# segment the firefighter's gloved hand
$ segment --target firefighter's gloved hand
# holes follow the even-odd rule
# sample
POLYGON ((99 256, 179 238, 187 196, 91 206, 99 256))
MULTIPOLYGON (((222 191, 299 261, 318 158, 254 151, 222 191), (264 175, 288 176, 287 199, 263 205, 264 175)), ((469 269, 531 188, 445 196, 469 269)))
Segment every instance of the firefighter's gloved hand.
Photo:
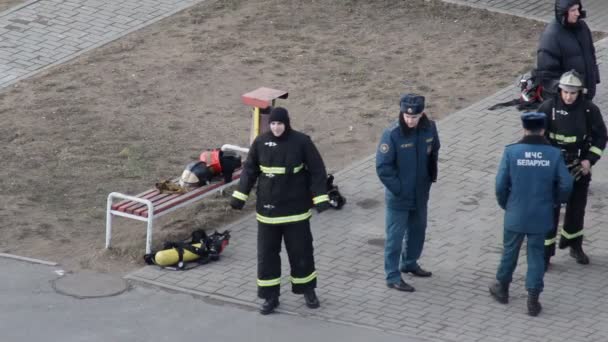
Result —
POLYGON ((571 169, 570 168, 570 172, 576 182, 577 181, 583 176, 584 172, 584 167, 580 164, 579 164, 571 169))
POLYGON ((235 197, 232 197, 230 201, 230 205, 233 209, 240 210, 244 207, 245 203, 246 202, 242 200, 235 197))
POLYGON ((318 213, 320 213, 329 209, 331 206, 329 202, 330 201, 324 201, 315 205, 315 207, 318 213))

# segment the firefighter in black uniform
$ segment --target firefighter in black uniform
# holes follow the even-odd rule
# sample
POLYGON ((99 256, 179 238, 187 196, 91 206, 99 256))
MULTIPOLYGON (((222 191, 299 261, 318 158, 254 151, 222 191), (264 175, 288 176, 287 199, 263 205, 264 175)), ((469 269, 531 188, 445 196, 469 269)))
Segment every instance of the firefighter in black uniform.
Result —
MULTIPOLYGON (((583 96, 585 90, 581 76, 573 70, 563 74, 559 82, 559 92, 554 97, 543 102, 539 110, 548 116, 548 126, 545 133, 551 144, 561 149, 565 161, 571 173, 575 179, 573 190, 566 205, 565 219, 559 242, 560 250, 570 246, 570 255, 580 264, 589 264, 589 259, 582 249, 585 210, 589 185, 591 180, 591 167, 599 160, 606 145, 607 137, 607 130, 600 111, 597 106, 583 96)), ((545 242, 545 266, 549 267, 550 259, 555 253, 556 236, 558 231, 560 207, 557 206, 554 213, 555 217, 553 230, 547 235, 545 242)))
POLYGON ((315 292, 317 280, 313 254, 313 241, 309 221, 312 214, 311 207, 315 206, 319 213, 330 207, 326 184, 327 175, 323 160, 309 136, 292 129, 287 110, 278 106, 272 110, 269 118, 270 131, 258 136, 251 145, 240 179, 238 189, 233 193, 230 204, 235 209, 242 209, 253 186, 258 180, 256 209, 258 225, 257 247, 258 251, 258 296, 265 300, 260 309, 261 314, 270 314, 279 304, 281 269, 280 254, 282 239, 284 239, 291 269, 292 292, 304 295, 306 305, 310 308, 318 308, 320 304, 315 292))

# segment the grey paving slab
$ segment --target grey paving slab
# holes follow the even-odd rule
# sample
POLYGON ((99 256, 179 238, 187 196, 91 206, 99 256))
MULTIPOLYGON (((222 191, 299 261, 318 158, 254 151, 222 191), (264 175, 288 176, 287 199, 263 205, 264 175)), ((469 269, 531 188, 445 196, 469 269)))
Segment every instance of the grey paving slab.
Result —
POLYGON ((0 14, 0 89, 37 73, 51 66, 62 63, 96 47, 107 43, 195 4, 202 0, 151 0, 141 1, 131 0, 110 2, 101 0, 39 0, 28 2, 0 14))
MULTIPOLYGON (((489 105, 517 96, 516 88, 507 88, 438 122, 442 144, 439 181, 432 188, 428 234, 422 264, 435 273, 431 279, 409 279, 417 289, 416 293, 406 294, 386 289, 384 284, 383 263, 384 212, 383 189, 375 174, 373 154, 337 174, 336 180, 349 202, 342 210, 327 212, 312 218, 322 308, 315 310, 306 309, 301 297, 291 294, 287 276, 283 276, 281 310, 295 314, 372 327, 434 341, 598 341, 608 335, 608 266, 608 232, 605 228, 608 219, 603 211, 608 205, 608 162, 601 160, 595 167, 588 207, 585 242, 592 259, 592 264, 582 268, 563 251, 558 251, 553 267, 546 277, 546 287, 542 297, 545 312, 533 320, 525 314, 526 293, 523 284, 526 267, 523 254, 514 277, 511 305, 505 306, 495 303, 487 294, 487 285, 493 281, 501 249, 503 211, 497 206, 494 195, 494 176, 504 145, 520 139, 519 113, 510 108, 494 111, 486 110, 489 105)), ((231 244, 220 262, 201 267, 195 272, 176 273, 148 266, 131 274, 129 278, 225 299, 253 306, 259 301, 255 298, 255 257, 256 223, 252 215, 225 228, 234 232, 231 244)), ((597 44, 602 74, 608 74, 608 39, 597 44)), ((597 102, 608 121, 608 86, 602 84, 598 89, 597 102)), ((288 275, 287 258, 283 253, 283 274, 288 275)))
MULTIPOLYGON (((555 0, 444 0, 442 1, 468 6, 519 16, 542 21, 548 21, 554 18, 554 6, 555 0)), ((583 6, 588 12, 587 22, 593 30, 599 31, 608 32, 608 20, 605 19, 608 17, 608 2, 604 0, 582 0, 583 6)))

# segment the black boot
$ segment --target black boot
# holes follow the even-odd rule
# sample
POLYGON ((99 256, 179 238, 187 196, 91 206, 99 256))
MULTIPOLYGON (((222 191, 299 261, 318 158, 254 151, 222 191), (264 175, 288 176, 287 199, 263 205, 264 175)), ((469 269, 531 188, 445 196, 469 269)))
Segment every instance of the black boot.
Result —
POLYGON ((542 307, 539 301, 539 295, 537 294, 532 294, 528 293, 527 305, 528 313, 529 315, 534 317, 538 315, 542 310, 542 307))
POLYGON ((506 285, 499 282, 496 282, 489 287, 489 291, 493 298, 494 297, 499 303, 506 304, 507 304, 509 299, 509 288, 508 284, 506 285))
POLYGON ((306 305, 308 308, 315 309, 320 307, 320 303, 317 297, 314 289, 310 289, 304 293, 304 297, 305 299, 306 305))
POLYGON ((267 315, 275 311, 275 310, 279 305, 279 298, 275 296, 267 298, 266 298, 264 302, 261 305, 259 309, 260 314, 265 315, 267 315))
POLYGON ((584 252, 581 245, 572 245, 570 249, 570 256, 576 259, 576 262, 579 264, 586 265, 590 262, 589 258, 584 252))

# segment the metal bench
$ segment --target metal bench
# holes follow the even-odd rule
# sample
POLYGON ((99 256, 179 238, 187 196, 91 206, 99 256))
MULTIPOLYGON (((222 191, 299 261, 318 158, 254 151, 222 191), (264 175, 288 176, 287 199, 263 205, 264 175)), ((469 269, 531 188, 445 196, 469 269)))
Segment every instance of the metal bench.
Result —
POLYGON ((133 196, 128 195, 117 192, 113 192, 109 194, 107 200, 106 223, 106 248, 111 247, 111 240, 113 216, 119 216, 145 222, 147 223, 146 254, 151 253, 151 246, 152 240, 154 219, 180 208, 190 205, 235 183, 240 177, 241 170, 239 169, 233 175, 233 181, 229 183, 224 183, 223 179, 219 179, 215 182, 192 190, 185 193, 170 194, 168 193, 161 193, 158 189, 154 188, 133 196), (114 203, 117 199, 122 201, 114 203))

